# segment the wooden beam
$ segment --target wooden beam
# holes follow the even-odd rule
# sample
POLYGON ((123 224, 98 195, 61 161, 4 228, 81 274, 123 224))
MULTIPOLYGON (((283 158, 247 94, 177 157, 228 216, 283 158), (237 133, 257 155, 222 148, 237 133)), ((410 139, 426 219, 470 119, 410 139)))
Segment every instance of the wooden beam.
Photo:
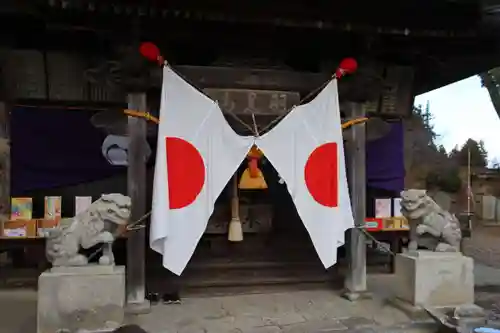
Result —
MULTIPOLYGON (((131 214, 131 222, 139 220, 146 212, 146 159, 144 146, 147 144, 146 137, 146 120, 142 118, 128 116, 128 127, 130 142, 128 152, 128 175, 127 180, 128 194, 131 198, 132 205, 131 214)), ((136 314, 149 312, 150 308, 150 304, 145 298, 145 264, 146 230, 143 228, 131 232, 127 240, 127 261, 126 280, 127 312, 136 314)), ((133 110, 146 111, 147 109, 145 93, 128 94, 128 107, 133 110)))
MULTIPOLYGON (((326 73, 296 72, 297 71, 242 68, 207 66, 173 66, 173 69, 179 74, 199 88, 217 88, 250 89, 275 90, 288 91, 306 92, 311 90, 328 80, 330 76, 326 73)), ((151 71, 152 84, 157 87, 161 87, 162 77, 162 70, 155 69, 151 71)))
MULTIPOLYGON (((210 88, 233 89, 252 89, 265 90, 288 91, 298 92, 304 95, 319 87, 331 78, 333 72, 322 72, 318 73, 310 72, 302 72, 287 70, 259 69, 207 66, 173 66, 174 70, 188 81, 199 89, 210 88)), ((379 94, 382 83, 377 75, 374 76, 370 68, 365 68, 347 79, 343 79, 339 85, 339 91, 340 99, 343 100, 362 102, 373 98, 379 94)), ((150 76, 150 82, 145 86, 161 87, 162 78, 162 74, 161 70, 156 68, 151 71, 150 76)), ((131 81, 130 85, 135 85, 131 81)))
MULTIPOLYGON (((399 12, 397 17, 378 2, 370 3, 349 2, 342 6, 342 11, 337 10, 337 2, 325 2, 311 8, 306 1, 279 1, 256 3, 252 1, 240 1, 236 7, 224 0, 213 1, 208 4, 198 1, 186 1, 148 4, 143 1, 116 1, 110 6, 109 1, 66 1, 62 2, 46 0, 51 5, 41 6, 50 14, 54 8, 60 16, 66 12, 76 12, 79 19, 83 17, 91 17, 93 22, 104 21, 107 25, 115 17, 147 17, 147 26, 154 26, 158 31, 158 24, 165 28, 165 22, 180 21, 193 21, 230 23, 235 24, 255 24, 307 29, 314 31, 343 31, 351 33, 368 33, 428 36, 458 36, 465 30, 476 26, 478 19, 476 12, 477 4, 473 2, 467 4, 454 2, 428 2, 424 4, 420 2, 418 6, 404 2, 392 10, 399 12), (418 18, 430 12, 435 15, 427 15, 424 24, 418 18), (358 10, 363 5, 363 11, 358 10)), ((50 21, 50 16, 46 15, 50 21)))
MULTIPOLYGON (((346 242, 348 261, 348 269, 345 281, 345 297, 352 301, 367 296, 366 267, 366 238, 363 232, 357 227, 363 227, 366 215, 366 175, 365 152, 366 139, 365 134, 365 124, 353 126, 350 132, 347 149, 348 153, 348 171, 351 202, 356 227, 350 230, 347 237, 346 242)), ((352 103, 351 108, 350 117, 357 118, 364 116, 364 110, 360 104, 352 103)))
POLYGON ((458 56, 454 58, 449 58, 442 62, 433 66, 428 66, 415 69, 417 80, 415 84, 415 96, 432 90, 437 89, 445 85, 450 84, 496 67, 500 66, 500 50, 493 50, 487 53, 469 56, 458 56))

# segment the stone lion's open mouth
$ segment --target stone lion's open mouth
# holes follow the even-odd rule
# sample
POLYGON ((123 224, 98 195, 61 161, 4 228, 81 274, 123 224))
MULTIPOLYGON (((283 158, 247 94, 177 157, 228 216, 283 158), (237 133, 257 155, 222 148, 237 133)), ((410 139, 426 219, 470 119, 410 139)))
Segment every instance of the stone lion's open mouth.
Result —
POLYGON ((420 202, 410 201, 403 201, 401 205, 402 205, 402 207, 406 209, 406 210, 413 210, 418 209, 421 204, 420 202))
POLYGON ((420 200, 403 200, 401 203, 402 208, 407 212, 408 217, 413 218, 411 219, 416 219, 422 216, 423 214, 423 210, 425 207, 425 203, 420 200))

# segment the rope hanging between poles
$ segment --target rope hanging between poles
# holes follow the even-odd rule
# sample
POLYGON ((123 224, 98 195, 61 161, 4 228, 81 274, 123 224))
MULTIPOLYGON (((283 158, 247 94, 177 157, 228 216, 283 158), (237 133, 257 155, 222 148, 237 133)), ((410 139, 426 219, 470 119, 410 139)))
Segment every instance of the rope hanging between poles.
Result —
MULTIPOLYGON (((253 125, 253 127, 247 124, 234 114, 231 114, 238 122, 253 132, 257 137, 259 132, 263 133, 279 121, 297 106, 321 90, 333 79, 339 79, 348 74, 352 74, 357 71, 358 66, 357 61, 353 58, 345 58, 340 62, 339 66, 329 80, 325 82, 321 85, 302 98, 299 103, 291 108, 281 116, 277 117, 262 129, 260 130, 255 127, 255 120, 253 125)), ((156 62, 160 66, 166 65, 164 58, 161 54, 159 48, 151 42, 144 42, 140 45, 139 50, 140 54, 146 59, 152 62, 156 62)), ((159 125, 159 119, 153 116, 149 113, 126 109, 124 113, 129 116, 140 117, 159 125)), ((342 129, 348 128, 354 125, 366 122, 369 118, 362 117, 364 118, 352 119, 342 124, 342 129)))

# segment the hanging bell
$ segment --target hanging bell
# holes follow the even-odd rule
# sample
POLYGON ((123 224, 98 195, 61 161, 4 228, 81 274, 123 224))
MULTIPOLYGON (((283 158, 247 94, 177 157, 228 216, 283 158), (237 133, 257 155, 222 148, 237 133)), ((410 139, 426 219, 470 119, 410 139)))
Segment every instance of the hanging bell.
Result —
POLYGON ((259 149, 254 146, 251 150, 247 156, 248 162, 248 167, 244 171, 241 177, 239 184, 239 189, 253 190, 260 189, 267 189, 268 187, 263 174, 261 170, 259 169, 258 164, 259 159, 262 157, 262 153, 259 149))
POLYGON ((241 177, 239 184, 239 189, 251 190, 260 189, 267 189, 268 187, 262 172, 261 170, 257 168, 257 172, 256 176, 252 176, 251 172, 249 168, 248 168, 246 169, 245 169, 241 177))

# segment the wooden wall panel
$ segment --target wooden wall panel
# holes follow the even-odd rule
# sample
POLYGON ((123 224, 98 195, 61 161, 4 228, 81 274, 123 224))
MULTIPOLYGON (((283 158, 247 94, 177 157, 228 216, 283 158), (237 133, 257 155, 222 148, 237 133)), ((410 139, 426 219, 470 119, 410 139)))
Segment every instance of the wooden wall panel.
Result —
POLYGON ((413 85, 414 73, 413 68, 402 66, 389 66, 386 71, 386 72, 382 94, 380 110, 379 111, 381 115, 388 116, 404 116, 409 115, 412 109, 413 95, 413 85))
POLYGON ((47 99, 46 76, 44 64, 44 56, 42 52, 35 50, 10 50, 5 53, 2 67, 4 78, 6 92, 9 97, 13 99, 47 99))
POLYGON ((57 52, 48 52, 46 55, 46 65, 48 76, 49 98, 50 100, 61 101, 87 101, 87 85, 84 78, 85 65, 84 60, 81 56, 57 52))

